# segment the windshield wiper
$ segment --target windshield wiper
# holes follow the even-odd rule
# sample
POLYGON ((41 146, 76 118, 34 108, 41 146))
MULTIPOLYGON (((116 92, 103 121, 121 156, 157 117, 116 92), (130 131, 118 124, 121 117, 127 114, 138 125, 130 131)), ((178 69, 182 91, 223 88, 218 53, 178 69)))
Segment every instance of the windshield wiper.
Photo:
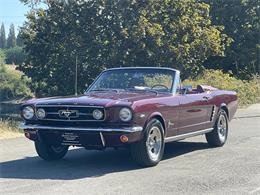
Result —
POLYGON ((94 90, 90 90, 90 92, 94 91, 98 92, 101 91, 99 92, 113 91, 117 93, 119 93, 119 90, 117 89, 92 89, 94 90))
POLYGON ((150 89, 139 89, 131 88, 126 89, 129 91, 143 92, 151 92, 156 93, 157 96, 158 92, 158 91, 150 89))

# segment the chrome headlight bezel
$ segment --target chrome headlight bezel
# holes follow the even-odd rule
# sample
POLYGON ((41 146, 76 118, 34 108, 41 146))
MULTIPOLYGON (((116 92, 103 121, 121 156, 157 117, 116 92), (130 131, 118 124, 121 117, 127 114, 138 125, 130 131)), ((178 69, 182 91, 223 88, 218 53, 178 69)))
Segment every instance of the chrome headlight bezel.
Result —
POLYGON ((133 115, 131 109, 130 109, 126 107, 122 108, 121 108, 119 112, 119 116, 120 120, 124 122, 128 122, 132 120, 133 115))
POLYGON ((99 109, 95 109, 94 111, 93 109, 92 115, 95 120, 100 120, 104 117, 104 113, 99 109))
POLYGON ((38 119, 44 119, 46 117, 46 113, 44 109, 43 108, 39 108, 36 112, 36 115, 38 119))
POLYGON ((31 106, 27 106, 22 109, 22 114, 23 118, 27 120, 31 120, 34 116, 35 115, 34 110, 35 109, 31 106))

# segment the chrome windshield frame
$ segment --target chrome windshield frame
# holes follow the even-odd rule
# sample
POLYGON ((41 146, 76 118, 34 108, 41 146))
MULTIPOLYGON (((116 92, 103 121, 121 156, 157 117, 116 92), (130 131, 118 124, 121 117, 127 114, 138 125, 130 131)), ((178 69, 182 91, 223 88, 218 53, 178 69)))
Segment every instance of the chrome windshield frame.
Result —
POLYGON ((171 88, 169 93, 175 95, 177 91, 177 88, 180 76, 180 71, 175 69, 163 67, 121 67, 119 68, 113 68, 105 70, 98 75, 97 77, 86 90, 84 93, 85 94, 86 94, 91 91, 91 90, 97 81, 98 81, 102 74, 104 74, 106 72, 120 70, 128 70, 126 69, 133 70, 139 69, 146 70, 167 70, 172 72, 173 74, 173 79, 171 88))

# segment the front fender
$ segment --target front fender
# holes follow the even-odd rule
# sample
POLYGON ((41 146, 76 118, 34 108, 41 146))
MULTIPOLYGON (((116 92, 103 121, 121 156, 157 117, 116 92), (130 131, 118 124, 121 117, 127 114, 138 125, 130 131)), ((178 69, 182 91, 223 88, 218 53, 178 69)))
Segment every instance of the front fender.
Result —
POLYGON ((157 112, 153 112, 148 115, 145 122, 143 129, 145 129, 145 128, 150 120, 154 118, 156 118, 161 122, 163 126, 165 131, 166 131, 167 125, 166 127, 166 122, 163 116, 160 112, 156 111, 157 112))

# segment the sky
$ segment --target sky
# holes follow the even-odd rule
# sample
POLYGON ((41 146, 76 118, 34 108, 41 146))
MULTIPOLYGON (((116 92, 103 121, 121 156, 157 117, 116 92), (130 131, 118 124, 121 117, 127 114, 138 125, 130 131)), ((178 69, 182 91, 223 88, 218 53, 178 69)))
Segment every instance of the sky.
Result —
POLYGON ((26 18, 25 15, 29 10, 29 8, 30 7, 26 6, 18 0, 0 0, 0 24, 4 23, 5 26, 6 36, 8 35, 10 25, 12 22, 15 26, 16 34, 17 36, 17 33, 20 25, 21 27, 26 18))

